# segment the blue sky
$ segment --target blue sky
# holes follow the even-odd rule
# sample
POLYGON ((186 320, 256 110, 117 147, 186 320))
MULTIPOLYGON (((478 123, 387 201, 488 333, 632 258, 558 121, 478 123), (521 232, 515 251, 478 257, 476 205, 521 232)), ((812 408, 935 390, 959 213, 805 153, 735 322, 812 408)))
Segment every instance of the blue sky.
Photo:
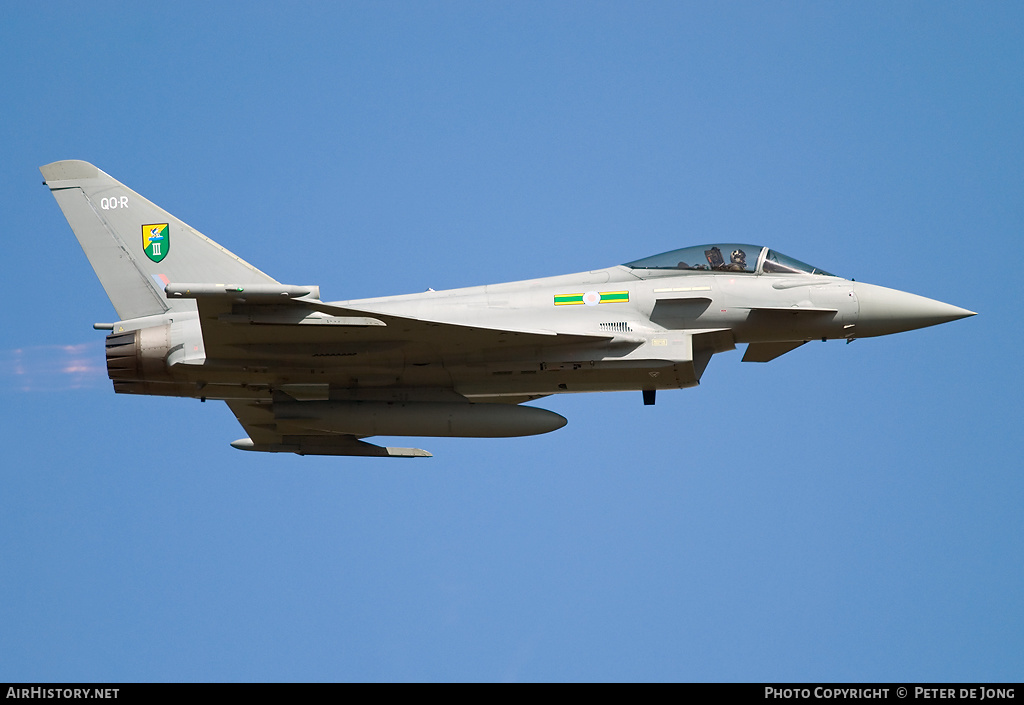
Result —
POLYGON ((655 680, 1020 681, 1024 649, 1024 464, 1021 460, 1020 251, 1024 220, 1024 12, 1019 3, 274 3, 20 4, 0 27, 0 143, 6 312, 1 344, 0 681, 268 680, 655 680), (536 403, 568 417, 568 427, 549 435, 508 440, 416 439, 436 456, 422 462, 248 454, 227 445, 244 434, 223 403, 114 395, 103 370, 103 334, 90 328, 114 313, 36 168, 41 163, 87 159, 284 283, 319 284, 325 299, 348 299, 530 278, 608 266, 679 247, 717 241, 760 242, 837 274, 925 295, 979 312, 975 318, 887 338, 808 345, 765 365, 741 363, 739 351, 715 357, 697 389, 660 394, 656 407, 643 408, 639 393, 552 397, 536 403))

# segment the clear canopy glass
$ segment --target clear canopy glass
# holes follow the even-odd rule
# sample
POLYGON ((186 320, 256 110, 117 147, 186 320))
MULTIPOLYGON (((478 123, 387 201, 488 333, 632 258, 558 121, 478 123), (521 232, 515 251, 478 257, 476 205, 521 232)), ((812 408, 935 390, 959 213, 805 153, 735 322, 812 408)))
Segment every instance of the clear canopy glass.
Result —
POLYGON ((728 243, 721 243, 677 249, 624 264, 635 269, 671 269, 678 270, 734 272, 738 273, 811 274, 835 276, 823 270, 764 247, 746 244, 728 243))
POLYGON ((835 275, 770 249, 767 252, 762 264, 762 270, 766 273, 804 273, 831 276, 835 275))

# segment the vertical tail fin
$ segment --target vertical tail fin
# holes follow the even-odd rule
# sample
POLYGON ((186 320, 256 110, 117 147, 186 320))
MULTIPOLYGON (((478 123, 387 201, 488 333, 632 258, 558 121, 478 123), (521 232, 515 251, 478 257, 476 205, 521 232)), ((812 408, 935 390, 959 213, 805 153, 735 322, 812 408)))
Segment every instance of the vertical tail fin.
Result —
POLYGON ((194 301, 167 300, 162 289, 171 282, 202 282, 247 285, 278 283, 273 279, 89 163, 76 160, 56 162, 40 167, 46 183, 56 199, 121 320, 160 314, 172 309, 195 306, 194 301))

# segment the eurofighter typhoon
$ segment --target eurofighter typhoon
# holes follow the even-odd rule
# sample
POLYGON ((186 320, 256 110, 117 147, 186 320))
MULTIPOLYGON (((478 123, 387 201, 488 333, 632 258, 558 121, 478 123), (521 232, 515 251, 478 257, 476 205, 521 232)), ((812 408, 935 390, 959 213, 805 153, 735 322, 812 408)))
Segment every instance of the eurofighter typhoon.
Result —
POLYGON ((552 394, 640 390, 644 404, 654 404, 656 391, 697 386, 712 355, 746 344, 743 361, 765 363, 812 340, 871 338, 974 316, 971 311, 909 293, 844 279, 760 245, 721 243, 688 247, 599 270, 525 281, 380 298, 324 302, 317 286, 281 284, 87 162, 69 159, 40 169, 121 320, 93 326, 106 331, 106 365, 116 393, 224 399, 249 436, 230 444, 242 450, 323 455, 414 457, 431 455, 422 449, 378 446, 363 440, 373 436, 511 437, 553 432, 567 423, 560 414, 523 404, 552 394))

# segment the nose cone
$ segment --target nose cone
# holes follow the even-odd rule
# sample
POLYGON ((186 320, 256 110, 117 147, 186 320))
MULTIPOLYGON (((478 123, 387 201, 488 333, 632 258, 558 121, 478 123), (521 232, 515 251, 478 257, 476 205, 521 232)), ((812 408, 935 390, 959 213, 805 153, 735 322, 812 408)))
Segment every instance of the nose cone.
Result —
POLYGON ((855 283, 855 290, 859 306, 858 322, 856 326, 856 337, 868 337, 884 335, 927 327, 975 315, 972 311, 931 299, 901 291, 863 283, 855 283))

